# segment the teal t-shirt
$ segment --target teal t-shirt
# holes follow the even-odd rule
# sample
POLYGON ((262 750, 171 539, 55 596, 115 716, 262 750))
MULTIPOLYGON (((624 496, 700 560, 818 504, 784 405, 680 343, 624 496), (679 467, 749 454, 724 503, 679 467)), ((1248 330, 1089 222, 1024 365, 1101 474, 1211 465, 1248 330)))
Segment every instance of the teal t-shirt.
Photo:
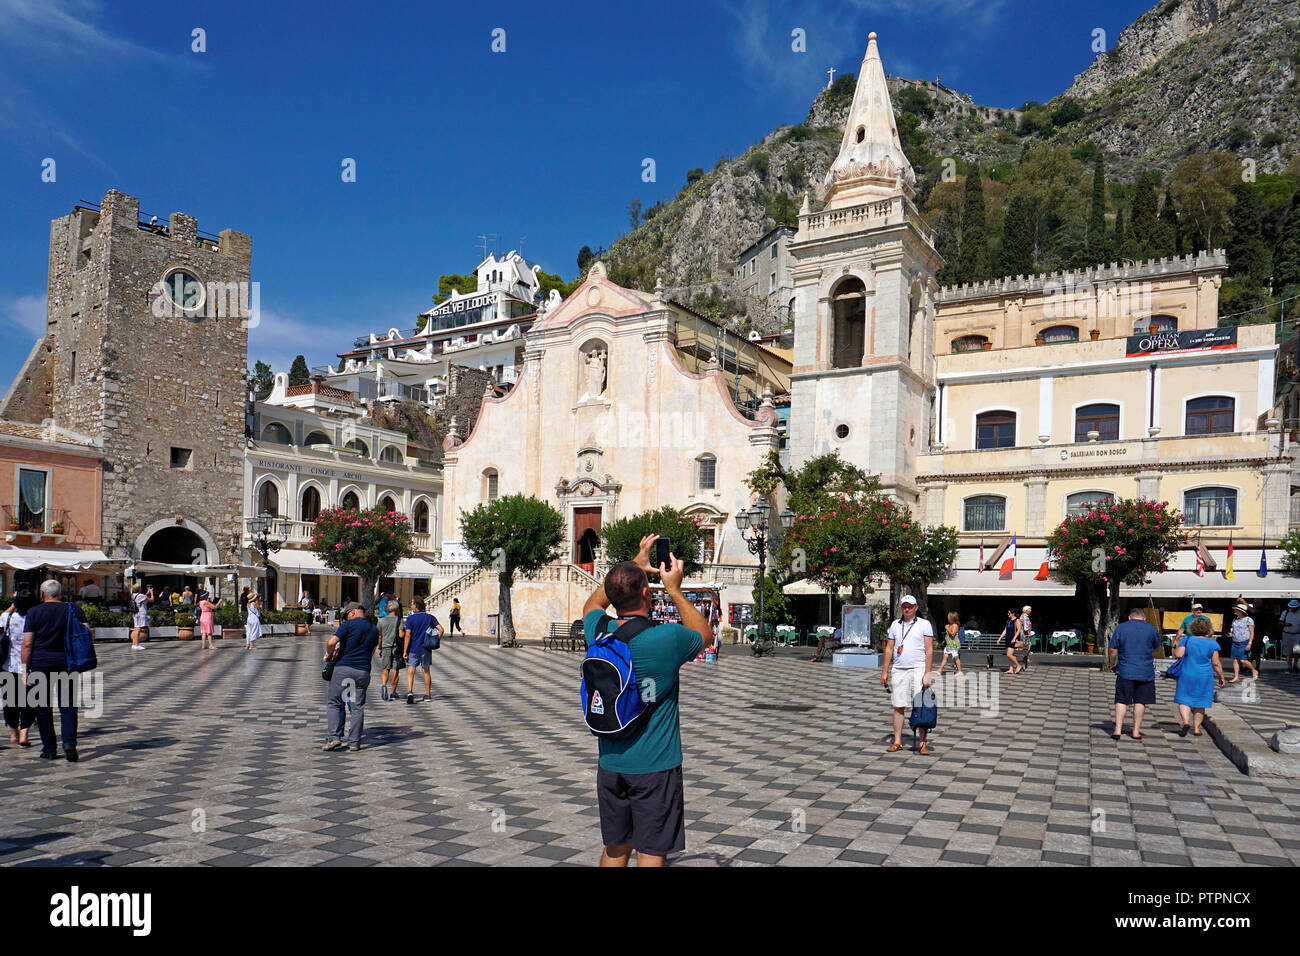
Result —
POLYGON ((1190 626, 1193 621, 1197 619, 1196 615, 1190 614, 1183 619, 1181 626, 1184 635, 1190 635, 1190 626))
MULTIPOLYGON (((682 764, 678 699, 678 671, 683 664, 694 659, 703 648, 702 636, 697 632, 675 623, 665 623, 643 630, 629 642, 633 669, 646 697, 653 695, 656 704, 639 733, 625 739, 599 739, 599 766, 608 771, 625 774, 644 774, 673 769, 682 764)), ((584 618, 584 634, 588 646, 593 642, 602 623, 609 615, 596 608, 584 618)))

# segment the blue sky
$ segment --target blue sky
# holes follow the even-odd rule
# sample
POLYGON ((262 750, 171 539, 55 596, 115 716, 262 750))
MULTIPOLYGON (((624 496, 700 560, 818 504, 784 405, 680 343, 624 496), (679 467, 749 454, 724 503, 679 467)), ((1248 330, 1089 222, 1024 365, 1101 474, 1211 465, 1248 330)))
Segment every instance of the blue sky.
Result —
POLYGON ((647 206, 676 194, 688 169, 738 154, 775 127, 800 121, 830 69, 856 71, 870 30, 877 31, 887 72, 942 81, 987 105, 1012 106, 1060 93, 1092 61, 1093 30, 1106 30, 1108 46, 1149 4, 1143 0, 829 0, 804 5, 766 0, 464 4, 142 0, 0 0, 0 176, 7 187, 0 211, 0 331, 11 344, 0 357, 0 388, 9 383, 43 326, 50 220, 114 187, 138 196, 144 212, 195 214, 203 231, 237 228, 253 236, 253 278, 261 283, 262 323, 250 336, 250 355, 283 367, 301 351, 313 365, 331 361, 357 334, 413 325, 444 272, 467 272, 479 261, 478 235, 497 234, 502 251, 521 246, 528 259, 571 279, 580 246, 607 246, 627 229, 627 202, 637 197, 647 206), (341 181, 343 159, 356 160, 356 183, 341 181), (641 181, 644 158, 655 159, 657 182, 641 181), (191 51, 195 28, 205 30, 206 52, 191 51), (805 31, 806 53, 791 50, 794 29, 805 31), (42 182, 42 162, 55 160, 55 182, 42 182), (505 52, 491 50, 496 29, 505 30, 505 52))

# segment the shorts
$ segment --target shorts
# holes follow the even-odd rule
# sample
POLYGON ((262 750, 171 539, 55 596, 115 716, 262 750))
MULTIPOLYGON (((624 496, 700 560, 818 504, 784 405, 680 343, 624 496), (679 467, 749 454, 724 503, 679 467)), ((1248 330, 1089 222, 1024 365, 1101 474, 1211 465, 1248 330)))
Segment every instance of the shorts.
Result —
POLYGON ((1247 647, 1247 642, 1240 642, 1242 643, 1233 642, 1231 646, 1231 652, 1230 659, 1237 660, 1248 660, 1247 647))
POLYGON ((944 656, 946 657, 959 658, 959 649, 952 649, 944 648, 944 656))
POLYGON ((1114 703, 1128 705, 1140 704, 1145 705, 1154 705, 1156 701, 1155 696, 1155 681, 1142 681, 1116 676, 1114 703))
POLYGON ((432 661, 432 651, 425 651, 421 652, 413 651, 406 655, 406 665, 410 667, 421 666, 425 668, 431 667, 432 661))
POLYGON ((922 690, 925 673, 925 667, 902 669, 896 667, 891 670, 890 677, 890 684, 892 699, 892 706, 896 708, 910 707, 916 694, 922 690))
POLYGON ((679 766, 668 770, 644 774, 622 774, 598 767, 596 784, 602 840, 606 847, 630 843, 638 853, 662 856, 685 849, 683 776, 679 766))
POLYGON ((1286 657, 1294 655, 1300 655, 1300 634, 1295 634, 1283 633, 1280 645, 1280 652, 1281 656, 1286 657))
POLYGON ((395 641, 394 643, 382 645, 380 661, 381 663, 381 669, 392 670, 401 669, 404 665, 404 659, 398 645, 395 641))

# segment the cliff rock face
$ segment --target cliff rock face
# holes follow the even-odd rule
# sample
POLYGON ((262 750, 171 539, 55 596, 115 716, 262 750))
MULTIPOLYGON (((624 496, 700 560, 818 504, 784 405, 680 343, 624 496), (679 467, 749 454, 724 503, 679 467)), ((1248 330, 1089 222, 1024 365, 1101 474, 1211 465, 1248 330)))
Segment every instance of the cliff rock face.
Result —
POLYGON ((1082 99, 1104 91, 1121 80, 1134 77, 1151 67, 1185 41, 1206 33, 1225 18, 1230 8, 1253 5, 1239 0, 1173 0, 1159 3, 1122 31, 1112 49, 1102 54, 1081 74, 1077 76, 1065 95, 1082 99))

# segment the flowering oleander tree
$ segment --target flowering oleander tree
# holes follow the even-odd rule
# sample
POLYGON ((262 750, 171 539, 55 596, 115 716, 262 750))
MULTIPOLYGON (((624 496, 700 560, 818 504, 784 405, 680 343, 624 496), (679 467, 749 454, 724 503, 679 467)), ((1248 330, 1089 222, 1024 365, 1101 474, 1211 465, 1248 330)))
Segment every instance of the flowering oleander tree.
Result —
POLYGON ((1118 623, 1121 585, 1136 586, 1150 582, 1150 574, 1166 570, 1168 561, 1186 541, 1183 515, 1167 501, 1158 502, 1142 499, 1118 499, 1097 501, 1084 513, 1066 518, 1048 537, 1048 547, 1059 576, 1068 583, 1076 584, 1088 601, 1098 642, 1105 647, 1118 623))
POLYGON ((706 523, 704 519, 686 515, 672 506, 644 512, 614 521, 602 528, 601 535, 609 561, 615 562, 635 559, 642 539, 650 533, 670 538, 672 551, 685 564, 685 577, 691 577, 703 568, 700 557, 705 538, 706 523))
POLYGON ((361 601, 368 615, 372 610, 379 579, 393 574, 400 559, 415 555, 410 524, 404 515, 381 508, 363 510, 336 508, 321 511, 317 517, 311 545, 312 550, 327 566, 344 574, 355 574, 361 579, 361 601))
POLYGON ((530 576, 562 556, 565 522, 563 515, 547 502, 516 493, 480 503, 470 512, 461 511, 462 538, 465 546, 480 567, 496 572, 499 589, 499 635, 502 646, 517 647, 512 611, 511 591, 516 575, 530 576))
POLYGON ((796 513, 783 543, 783 558, 794 575, 805 574, 831 593, 843 586, 851 589, 854 603, 862 603, 868 588, 879 584, 887 577, 897 578, 910 564, 913 540, 918 530, 909 512, 892 499, 872 494, 858 495, 840 494, 837 499, 827 499, 808 513, 796 513))

